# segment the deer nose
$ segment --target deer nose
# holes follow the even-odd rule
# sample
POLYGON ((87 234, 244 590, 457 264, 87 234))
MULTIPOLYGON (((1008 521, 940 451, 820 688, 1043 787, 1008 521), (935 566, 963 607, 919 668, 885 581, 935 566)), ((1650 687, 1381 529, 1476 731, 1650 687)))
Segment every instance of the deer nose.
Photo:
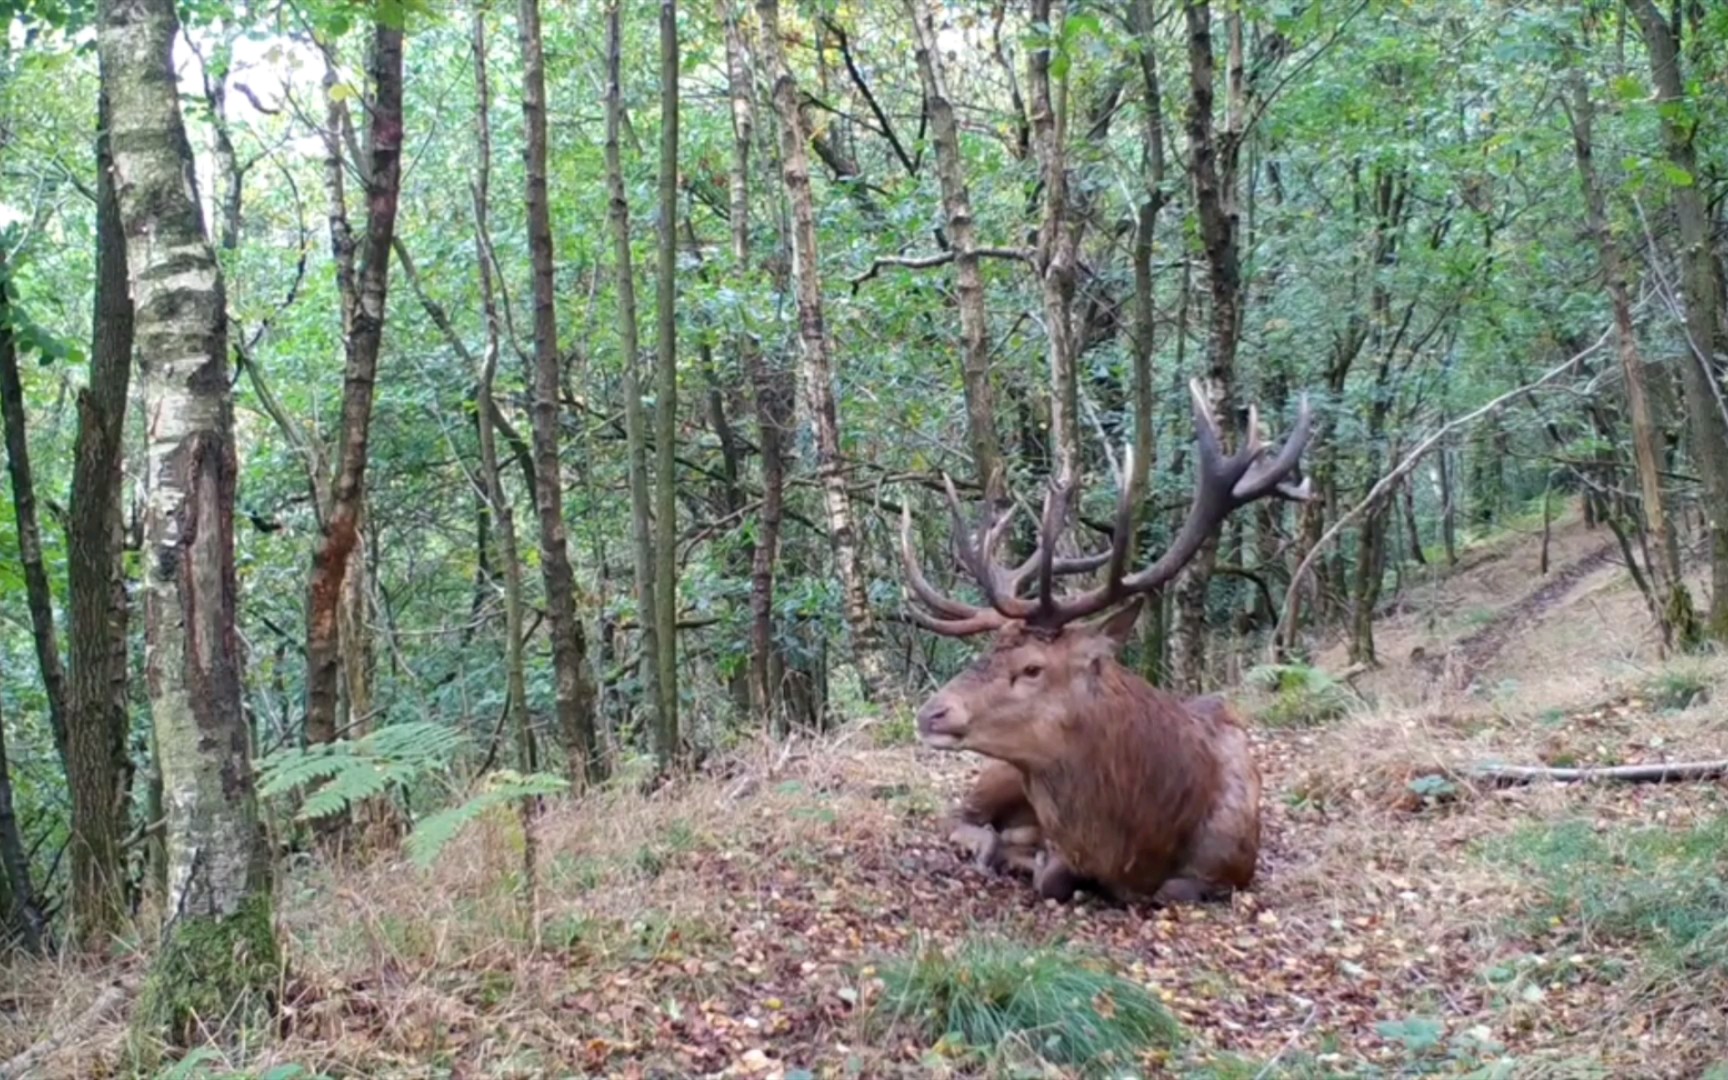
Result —
POLYGON ((916 718, 918 730, 922 736, 943 735, 955 735, 964 723, 964 715, 952 708, 948 702, 938 699, 934 699, 925 703, 920 709, 916 718))

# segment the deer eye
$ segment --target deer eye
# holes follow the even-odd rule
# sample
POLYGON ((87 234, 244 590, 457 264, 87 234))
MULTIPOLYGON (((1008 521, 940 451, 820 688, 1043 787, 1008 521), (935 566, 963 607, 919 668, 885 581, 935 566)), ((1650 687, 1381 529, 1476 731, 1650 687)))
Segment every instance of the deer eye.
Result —
POLYGON ((1020 676, 1024 678, 1035 678, 1042 674, 1044 670, 1044 666, 1037 664, 1028 664, 1020 671, 1020 676))

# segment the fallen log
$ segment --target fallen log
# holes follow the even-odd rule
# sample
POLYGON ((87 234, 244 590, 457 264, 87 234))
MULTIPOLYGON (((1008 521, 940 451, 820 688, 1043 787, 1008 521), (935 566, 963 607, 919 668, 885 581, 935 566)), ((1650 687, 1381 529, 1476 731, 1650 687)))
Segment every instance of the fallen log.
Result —
POLYGON ((1704 762, 1666 763, 1585 768, 1483 764, 1468 766, 1462 770, 1463 776, 1495 786, 1516 786, 1545 780, 1562 783, 1601 781, 1628 783, 1681 783, 1718 779, 1728 776, 1728 759, 1704 762))

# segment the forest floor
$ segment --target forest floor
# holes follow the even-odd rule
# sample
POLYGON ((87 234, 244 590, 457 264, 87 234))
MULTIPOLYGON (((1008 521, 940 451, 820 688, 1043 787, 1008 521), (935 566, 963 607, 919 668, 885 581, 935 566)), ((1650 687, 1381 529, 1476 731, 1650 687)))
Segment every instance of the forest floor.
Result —
MULTIPOLYGON (((450 1077, 1157 1076, 1211 1078, 1370 1076, 1701 1077, 1728 1071, 1728 784, 1476 786, 1461 767, 1484 761, 1586 765, 1728 757, 1728 663, 1712 658, 1654 662, 1640 600, 1596 533, 1569 522, 1555 530, 1549 575, 1538 573, 1538 541, 1516 534, 1469 552, 1458 569, 1415 585, 1379 625, 1382 667, 1352 680, 1358 698, 1342 716, 1279 727, 1253 725, 1266 785, 1266 840, 1257 884, 1227 904, 1168 908, 1039 903, 1024 880, 982 874, 947 842, 942 816, 980 762, 912 745, 901 723, 854 728, 819 743, 746 752, 729 774, 699 778, 650 798, 606 792, 542 823, 541 944, 534 948, 514 897, 521 836, 507 816, 477 824, 427 872, 393 860, 347 870, 302 864, 283 882, 278 900, 294 973, 285 987, 287 1030, 238 1066, 251 1076, 288 1061, 329 1076, 450 1077), (1060 1030, 1124 1031, 1114 1069, 1092 1073, 1061 1064, 1060 1030), (1145 1021, 1161 1005, 1179 1031, 1145 1021)), ((74 1018, 102 986, 91 974, 44 967, 0 995, 0 1060, 74 1018)), ((76 1038, 36 1076, 121 1076, 119 1018, 76 1038)), ((1232 695, 1249 717, 1264 703, 1247 689, 1232 695)), ((1336 649, 1319 666, 1344 669, 1336 649)))

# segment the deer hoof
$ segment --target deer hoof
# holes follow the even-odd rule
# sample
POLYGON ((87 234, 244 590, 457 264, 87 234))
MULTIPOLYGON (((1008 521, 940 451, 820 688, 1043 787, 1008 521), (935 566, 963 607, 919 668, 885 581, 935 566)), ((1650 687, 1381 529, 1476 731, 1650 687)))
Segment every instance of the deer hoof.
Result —
POLYGON ((1041 897, 1067 903, 1076 891, 1076 880, 1072 870, 1059 856, 1051 855, 1046 849, 1036 856, 1034 867, 1034 886, 1041 897))

